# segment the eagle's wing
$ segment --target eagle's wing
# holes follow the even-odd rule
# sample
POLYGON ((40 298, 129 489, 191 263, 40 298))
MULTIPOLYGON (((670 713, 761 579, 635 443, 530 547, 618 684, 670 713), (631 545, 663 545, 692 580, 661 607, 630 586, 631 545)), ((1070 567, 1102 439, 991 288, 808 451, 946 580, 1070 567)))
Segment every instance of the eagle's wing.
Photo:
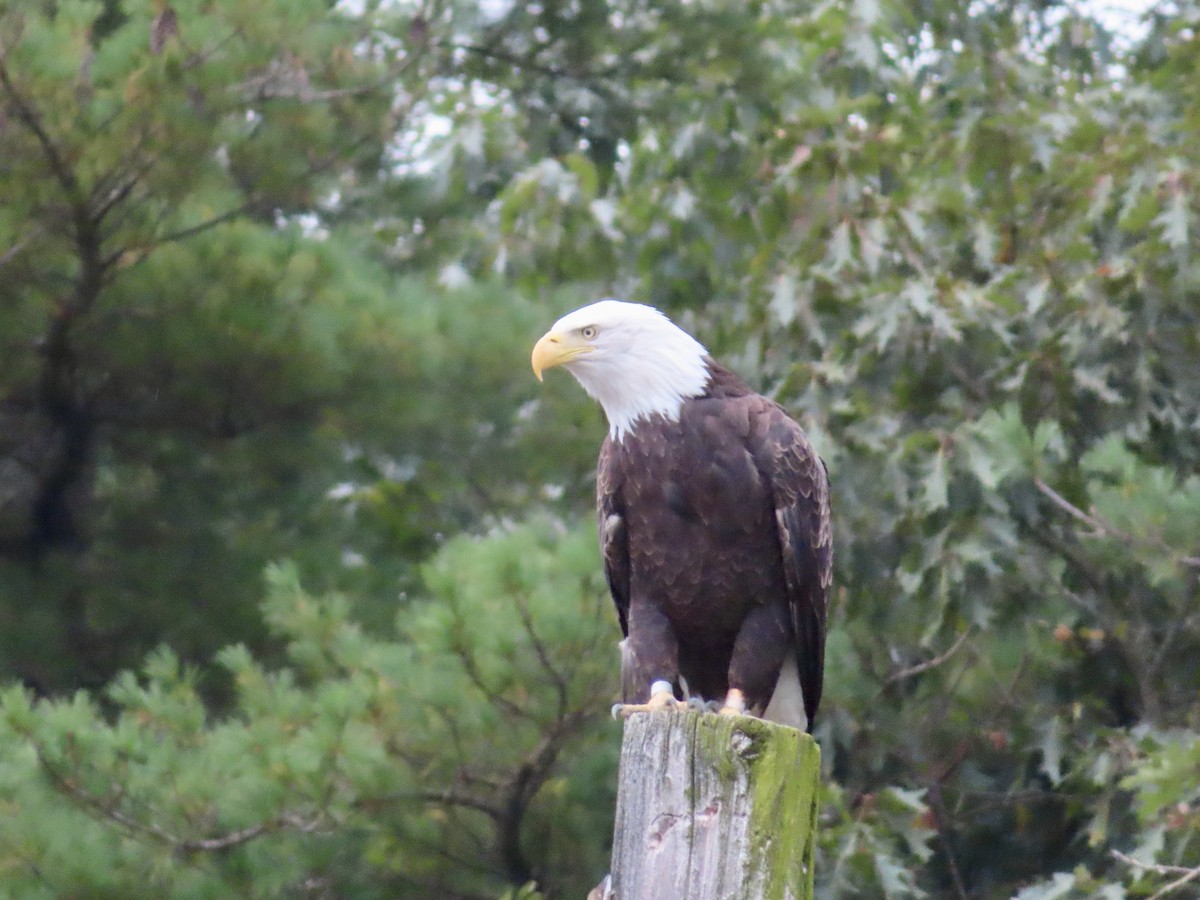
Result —
POLYGON ((630 600, 630 567, 627 530, 621 496, 623 478, 611 438, 606 438, 602 446, 597 467, 597 508, 600 544, 606 577, 617 612, 623 635, 628 637, 628 619, 630 600))
POLYGON ((828 595, 831 583, 833 554, 829 482, 826 467, 809 442, 802 429, 777 404, 771 403, 767 433, 760 450, 760 458, 772 490, 789 606, 794 630, 796 658, 809 731, 813 724, 822 693, 828 595))

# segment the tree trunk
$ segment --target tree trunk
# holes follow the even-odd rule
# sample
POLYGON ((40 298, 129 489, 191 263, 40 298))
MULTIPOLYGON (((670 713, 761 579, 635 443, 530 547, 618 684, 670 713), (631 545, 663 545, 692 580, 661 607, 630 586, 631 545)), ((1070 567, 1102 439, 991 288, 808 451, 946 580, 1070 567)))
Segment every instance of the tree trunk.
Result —
POLYGON ((621 755, 610 895, 619 900, 774 900, 812 900, 813 856, 819 789, 820 753, 811 737, 797 730, 752 718, 691 713, 636 714, 626 722, 621 755))

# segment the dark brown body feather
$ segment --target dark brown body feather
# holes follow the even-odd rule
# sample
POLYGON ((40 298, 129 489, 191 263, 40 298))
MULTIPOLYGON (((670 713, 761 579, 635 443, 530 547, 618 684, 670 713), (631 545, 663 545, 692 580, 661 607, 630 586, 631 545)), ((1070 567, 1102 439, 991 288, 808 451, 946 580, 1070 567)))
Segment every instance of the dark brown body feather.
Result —
POLYGON ((605 569, 626 641, 623 668, 626 702, 645 702, 652 681, 667 680, 679 687, 681 675, 691 695, 721 702, 731 687, 743 690, 749 711, 760 716, 770 699, 786 656, 794 654, 810 731, 821 695, 828 591, 831 579, 832 553, 828 480, 825 468, 801 429, 779 405, 753 392, 733 374, 709 360, 712 377, 705 395, 684 402, 678 421, 669 422, 659 415, 642 421, 620 441, 605 439, 598 465, 598 514, 605 569))

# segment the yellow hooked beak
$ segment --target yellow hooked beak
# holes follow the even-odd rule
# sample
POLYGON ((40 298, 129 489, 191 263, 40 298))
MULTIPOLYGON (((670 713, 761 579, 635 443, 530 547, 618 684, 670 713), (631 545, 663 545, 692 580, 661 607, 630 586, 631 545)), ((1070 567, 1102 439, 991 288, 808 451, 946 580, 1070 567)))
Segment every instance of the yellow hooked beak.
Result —
POLYGON ((551 331, 538 340, 533 349, 531 361, 533 371, 538 380, 542 380, 544 371, 564 364, 578 356, 594 349, 591 345, 581 341, 578 336, 551 331))

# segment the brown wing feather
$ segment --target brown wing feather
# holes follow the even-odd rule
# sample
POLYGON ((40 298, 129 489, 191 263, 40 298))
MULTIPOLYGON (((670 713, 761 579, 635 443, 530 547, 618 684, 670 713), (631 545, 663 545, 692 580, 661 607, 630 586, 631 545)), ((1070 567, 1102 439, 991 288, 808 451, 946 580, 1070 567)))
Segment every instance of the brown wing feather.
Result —
POLYGON ((777 405, 771 404, 774 408, 769 429, 761 450, 774 497, 775 512, 795 640, 795 652, 808 722, 811 730, 822 694, 828 594, 831 583, 833 554, 829 484, 826 467, 812 447, 802 429, 777 405))
POLYGON ((601 448, 597 469, 597 508, 600 543, 606 579, 616 608, 623 635, 628 637, 628 620, 630 600, 630 564, 627 531, 621 494, 623 479, 611 438, 606 438, 601 448))

